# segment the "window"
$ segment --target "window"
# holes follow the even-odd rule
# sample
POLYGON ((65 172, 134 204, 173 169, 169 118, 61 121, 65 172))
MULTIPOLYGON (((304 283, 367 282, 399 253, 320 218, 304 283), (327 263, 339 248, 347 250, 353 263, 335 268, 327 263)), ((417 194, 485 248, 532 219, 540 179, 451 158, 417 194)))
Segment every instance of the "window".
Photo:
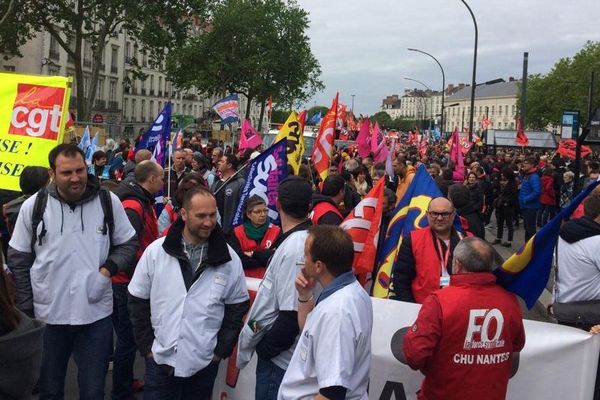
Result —
POLYGON ((505 115, 508 116, 508 105, 505 105, 505 115))
POLYGON ((495 114, 495 106, 492 106, 491 109, 491 116, 494 116, 495 114))
POLYGON ((114 46, 112 46, 111 51, 111 71, 112 73, 116 73, 117 72, 118 64, 118 47, 114 46))
POLYGON ((125 55, 127 58, 131 58, 132 57, 131 50, 131 42, 127 41, 126 44, 125 51, 125 55))
POLYGON ((98 80, 97 87, 97 91, 96 100, 103 100, 104 98, 104 78, 99 78, 98 80))
POLYGON ((16 69, 15 66, 8 65, 4 65, 3 68, 4 71, 11 72, 15 72, 16 69))
POLYGON ((163 91, 163 80, 162 76, 159 76, 158 91, 161 92, 163 91))
POLYGON ((150 78, 150 91, 153 92, 154 90, 154 75, 151 75, 150 78))
POLYGON ((51 35, 50 36, 49 53, 49 57, 50 59, 55 61, 59 61, 60 57, 58 41, 51 35))
POLYGON ((131 116, 132 121, 136 122, 136 99, 132 99, 131 116))
POLYGON ((148 118, 150 120, 152 120, 153 119, 155 114, 154 113, 154 101, 151 100, 149 103, 148 118))
POLYGON ((516 106, 517 105, 512 105, 512 116, 515 116, 516 106))
POLYGON ((502 116, 502 106, 499 106, 498 113, 499 116, 502 116))
POLYGON ((109 101, 114 102, 116 101, 116 91, 117 81, 113 79, 110 80, 109 93, 109 101))

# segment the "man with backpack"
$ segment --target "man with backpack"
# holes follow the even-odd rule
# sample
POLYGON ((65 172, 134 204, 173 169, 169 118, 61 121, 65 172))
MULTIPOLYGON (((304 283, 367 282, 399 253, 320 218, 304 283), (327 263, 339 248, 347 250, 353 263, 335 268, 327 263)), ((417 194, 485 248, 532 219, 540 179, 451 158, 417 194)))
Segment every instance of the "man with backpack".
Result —
POLYGON ((40 399, 63 399, 67 363, 72 353, 78 369, 79 398, 103 400, 105 383, 112 343, 112 320, 113 302, 110 276, 131 267, 137 244, 137 237, 118 198, 99 185, 96 179, 88 176, 83 152, 74 144, 59 144, 49 154, 50 175, 54 181, 23 203, 9 246, 8 264, 14 275, 16 287, 15 298, 17 307, 47 324, 45 335, 40 380, 40 399))
POLYGON ((127 288, 135 267, 145 248, 158 238, 158 230, 157 217, 154 209, 155 195, 162 189, 164 173, 162 167, 153 161, 145 160, 136 165, 134 172, 136 179, 121 183, 114 191, 121 201, 127 216, 138 237, 138 243, 135 258, 127 272, 123 271, 112 277, 113 297, 113 312, 112 317, 114 328, 117 338, 113 358, 113 378, 112 399, 116 400, 133 398, 133 370, 136 348, 133 330, 129 317, 127 299, 127 288))

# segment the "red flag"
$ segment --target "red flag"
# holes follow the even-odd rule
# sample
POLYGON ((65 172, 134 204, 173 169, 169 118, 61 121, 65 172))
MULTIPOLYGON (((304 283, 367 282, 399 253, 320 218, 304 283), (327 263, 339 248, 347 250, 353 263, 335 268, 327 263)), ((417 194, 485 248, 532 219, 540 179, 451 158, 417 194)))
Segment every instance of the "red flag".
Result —
POLYGON ((341 130, 344 126, 346 121, 345 112, 346 114, 346 105, 339 103, 338 106, 337 111, 336 128, 337 130, 341 130))
POLYGON ((427 143, 426 136, 427 135, 423 134, 419 145, 419 153, 421 158, 425 157, 427 149, 427 143))
POLYGON ((268 116, 269 120, 271 119, 272 111, 272 97, 270 96, 268 100, 268 116))
MULTIPOLYGON (((556 153, 564 157, 567 157, 573 160, 576 158, 576 140, 572 139, 561 140, 558 147, 556 153)), ((592 149, 588 146, 582 145, 581 150, 581 157, 585 157, 592 153, 592 149)))
POLYGON ((361 127, 358 135, 356 139, 357 146, 358 148, 358 152, 361 158, 364 158, 368 156, 371 150, 369 143, 369 122, 368 118, 363 121, 362 119, 360 123, 361 127))
POLYGON ((341 227, 347 231, 352 238, 354 246, 354 255, 353 268, 355 274, 364 274, 372 272, 377 250, 378 241, 382 215, 382 211, 384 187, 386 179, 380 179, 377 183, 358 205, 354 208, 342 223, 341 227))
POLYGON ((330 109, 323 119, 321 123, 312 154, 312 159, 316 169, 322 181, 324 181, 328 175, 331 158, 331 153, 333 149, 336 122, 338 105, 338 98, 339 94, 336 94, 330 109))
POLYGON ((516 144, 523 146, 528 146, 529 142, 529 141, 523 130, 521 117, 517 118, 516 124, 517 132, 515 140, 516 144))
POLYGON ((489 129, 487 128, 493 124, 493 120, 486 118, 488 117, 484 114, 482 117, 482 130, 489 129))
POLYGON ((308 111, 304 110, 297 116, 297 121, 299 122, 302 127, 302 132, 304 129, 306 121, 306 116, 307 112, 308 111))

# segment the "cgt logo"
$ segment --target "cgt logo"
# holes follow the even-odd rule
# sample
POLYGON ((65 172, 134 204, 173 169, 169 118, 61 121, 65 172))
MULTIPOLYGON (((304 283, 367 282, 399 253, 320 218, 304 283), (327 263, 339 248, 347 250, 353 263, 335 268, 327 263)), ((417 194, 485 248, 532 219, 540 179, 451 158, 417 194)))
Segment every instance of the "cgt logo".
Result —
POLYGON ((11 122, 8 133, 15 135, 28 136, 52 140, 57 140, 59 130, 65 89, 61 88, 28 84, 18 84, 16 97, 12 113, 11 122))

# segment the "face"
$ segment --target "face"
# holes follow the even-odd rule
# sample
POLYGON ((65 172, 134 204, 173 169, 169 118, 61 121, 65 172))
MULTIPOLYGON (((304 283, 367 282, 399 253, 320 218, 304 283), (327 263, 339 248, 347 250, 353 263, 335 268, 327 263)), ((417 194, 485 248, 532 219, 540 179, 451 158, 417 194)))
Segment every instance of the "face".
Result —
POLYGON ((338 173, 338 168, 334 166, 331 166, 329 169, 329 175, 337 175, 338 173))
POLYGON ((477 180, 476 176, 473 174, 469 174, 467 180, 469 184, 475 184, 477 180))
POLYGON ((404 176, 406 170, 406 166, 400 162, 399 162, 396 160, 394 160, 392 164, 393 169, 395 174, 397 175, 404 176))
POLYGON ((149 189, 148 191, 153 194, 155 194, 159 192, 163 187, 164 181, 164 172, 162 168, 159 169, 161 170, 157 170, 157 173, 150 176, 149 181, 149 189))
POLYGON ((211 158, 214 165, 217 165, 222 156, 221 153, 217 150, 213 150, 212 155, 211 153, 211 158))
POLYGON ((522 168, 523 172, 528 172, 532 169, 532 165, 529 163, 524 161, 521 165, 521 170, 522 168))
POLYGON ((217 210, 216 201, 213 196, 202 194, 197 194, 190 200, 189 211, 182 207, 181 211, 181 215, 185 225, 184 231, 187 235, 200 241, 206 241, 215 227, 217 219, 217 210))
POLYGON ((317 273, 316 272, 316 262, 312 258, 310 252, 312 246, 313 238, 310 234, 305 241, 304 254, 304 272, 307 277, 312 278, 316 278, 317 273))
POLYGON ((100 157, 102 158, 98 158, 95 162, 96 165, 101 167, 106 165, 107 159, 106 157, 100 157))
POLYGON ((563 177, 564 182, 567 183, 572 181, 572 177, 570 175, 564 174, 563 177))
POLYGON ((268 209, 265 203, 254 206, 251 210, 246 213, 247 216, 253 225, 257 226, 261 226, 266 222, 268 214, 268 209))
POLYGON ((219 172, 223 173, 227 171, 231 168, 231 164, 228 164, 227 159, 225 156, 222 156, 219 161, 218 160, 217 167, 219 172))
POLYGON ((455 215, 454 209, 451 203, 447 199, 441 198, 437 198, 430 202, 427 214, 429 225, 435 233, 447 233, 451 229, 455 215))
POLYGON ((66 157, 60 153, 57 158, 55 164, 55 170, 50 170, 50 174, 55 182, 58 191, 62 198, 70 202, 79 200, 83 194, 85 190, 87 182, 87 169, 84 159, 78 154, 73 157, 66 157))
POLYGON ((191 164, 192 168, 194 171, 198 171, 199 169, 199 163, 194 159, 192 159, 191 164))
POLYGON ((173 165, 174 169, 179 170, 183 169, 185 160, 185 156, 183 152, 179 151, 174 153, 173 160, 173 165))

